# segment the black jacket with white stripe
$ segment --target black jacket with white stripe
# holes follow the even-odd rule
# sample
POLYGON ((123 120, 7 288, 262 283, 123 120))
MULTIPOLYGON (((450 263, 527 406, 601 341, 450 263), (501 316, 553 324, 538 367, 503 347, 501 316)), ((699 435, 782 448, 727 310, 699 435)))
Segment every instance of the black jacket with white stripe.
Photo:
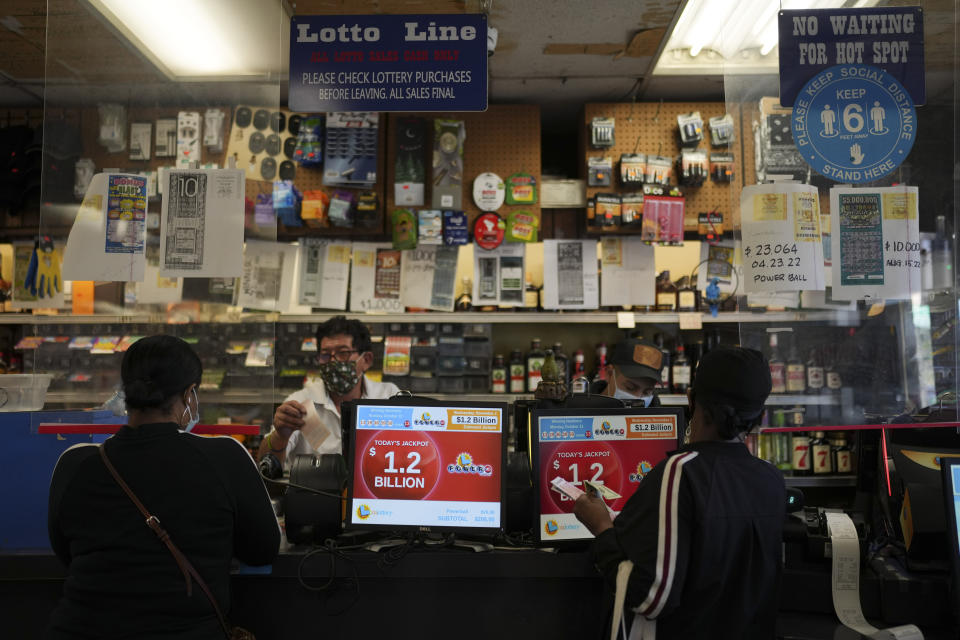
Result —
POLYGON ((596 539, 597 566, 612 587, 621 561, 628 559, 634 563, 626 593, 627 625, 631 610, 636 612, 635 623, 641 623, 641 616, 655 622, 657 640, 677 638, 718 638, 745 639, 774 638, 781 564, 782 529, 785 518, 785 485, 781 472, 768 463, 753 456, 743 444, 724 442, 699 442, 672 453, 648 474, 609 529, 596 539))

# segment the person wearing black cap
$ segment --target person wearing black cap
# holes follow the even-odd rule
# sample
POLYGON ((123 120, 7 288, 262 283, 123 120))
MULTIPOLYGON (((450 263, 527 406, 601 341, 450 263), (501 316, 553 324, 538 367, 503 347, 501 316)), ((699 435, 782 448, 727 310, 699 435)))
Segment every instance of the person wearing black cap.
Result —
POLYGON ((596 537, 597 566, 608 582, 616 587, 613 624, 621 627, 624 638, 774 638, 781 563, 782 531, 786 513, 786 492, 783 477, 775 467, 753 456, 743 442, 744 435, 760 423, 772 383, 767 362, 757 350, 723 347, 711 351, 700 361, 688 398, 691 414, 686 445, 656 466, 644 479, 613 522, 603 501, 594 494, 581 496, 575 504, 575 515, 596 537), (624 604, 634 612, 632 616, 624 611, 624 604))
POLYGON ((642 401, 644 407, 659 406, 659 400, 654 393, 657 382, 661 379, 661 371, 663 364, 663 354, 657 346, 647 341, 639 339, 628 339, 615 344, 609 361, 605 368, 606 380, 597 380, 590 386, 590 392, 636 403, 642 401))

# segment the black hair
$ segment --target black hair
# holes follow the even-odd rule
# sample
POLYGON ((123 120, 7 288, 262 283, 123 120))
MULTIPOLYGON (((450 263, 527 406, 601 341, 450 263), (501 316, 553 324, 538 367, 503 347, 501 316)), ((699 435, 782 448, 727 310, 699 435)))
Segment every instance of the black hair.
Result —
POLYGON ((353 319, 349 319, 341 315, 329 319, 318 326, 316 336, 318 349, 323 338, 329 338, 340 335, 349 335, 352 339, 353 348, 362 353, 372 351, 372 345, 370 331, 363 322, 353 319))
POLYGON ((715 427, 720 438, 726 440, 732 439, 743 433, 748 433, 761 423, 764 412, 763 408, 759 409, 739 410, 728 404, 711 400, 705 400, 701 402, 705 414, 715 427))
POLYGON ((715 427, 720 438, 726 440, 732 439, 743 433, 748 433, 762 422, 764 411, 762 405, 760 408, 738 409, 728 403, 723 402, 714 398, 705 398, 697 400, 695 388, 691 393, 691 402, 693 407, 700 406, 710 423, 715 427))
POLYGON ((131 409, 169 409, 176 395, 181 393, 192 384, 199 385, 202 375, 202 364, 200 359, 189 345, 180 338, 167 335, 154 335, 137 340, 125 353, 121 365, 121 376, 126 405, 131 409))

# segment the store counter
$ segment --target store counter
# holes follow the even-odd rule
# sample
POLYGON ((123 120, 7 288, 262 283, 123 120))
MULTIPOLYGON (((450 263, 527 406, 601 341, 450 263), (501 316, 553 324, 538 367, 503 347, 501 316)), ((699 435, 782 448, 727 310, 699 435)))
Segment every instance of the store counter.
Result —
MULTIPOLYGON (((243 571, 232 576, 232 621, 254 631, 259 639, 300 638, 312 631, 331 638, 362 638, 421 639, 447 635, 461 639, 498 640, 502 638, 601 638, 610 599, 586 549, 553 553, 530 549, 477 552, 455 548, 414 548, 407 552, 351 550, 332 556, 324 550, 282 553, 269 571, 243 571), (331 573, 337 578, 328 585, 331 573)), ((53 554, 0 556, 0 615, 5 621, 4 637, 23 639, 38 638, 60 595, 65 571, 53 554)), ((955 632, 948 629, 949 613, 945 598, 938 598, 935 592, 947 590, 928 581, 899 579, 894 584, 868 568, 864 570, 860 588, 864 612, 871 620, 884 619, 885 627, 893 623, 888 616, 917 615, 928 640, 955 639, 955 632), (896 602, 927 600, 924 610, 907 611, 896 602)), ((839 626, 832 612, 828 571, 787 572, 784 576, 777 636, 794 639, 857 638, 856 634, 839 626)))

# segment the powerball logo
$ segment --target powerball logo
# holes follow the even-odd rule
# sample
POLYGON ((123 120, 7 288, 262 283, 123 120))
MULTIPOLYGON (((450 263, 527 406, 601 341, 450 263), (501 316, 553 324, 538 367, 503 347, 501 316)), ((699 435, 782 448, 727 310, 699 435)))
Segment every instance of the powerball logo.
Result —
POLYGON ((447 466, 448 473, 459 473, 476 474, 482 476, 488 476, 492 475, 493 465, 485 464, 475 464, 472 455, 467 452, 461 452, 457 457, 455 462, 447 466))
POLYGON ((649 461, 644 460, 639 462, 636 469, 636 473, 632 473, 628 476, 630 481, 639 483, 653 468, 649 461))
POLYGON ((439 419, 433 419, 429 412, 423 412, 419 419, 414 419, 414 426, 445 426, 445 420, 439 419))

